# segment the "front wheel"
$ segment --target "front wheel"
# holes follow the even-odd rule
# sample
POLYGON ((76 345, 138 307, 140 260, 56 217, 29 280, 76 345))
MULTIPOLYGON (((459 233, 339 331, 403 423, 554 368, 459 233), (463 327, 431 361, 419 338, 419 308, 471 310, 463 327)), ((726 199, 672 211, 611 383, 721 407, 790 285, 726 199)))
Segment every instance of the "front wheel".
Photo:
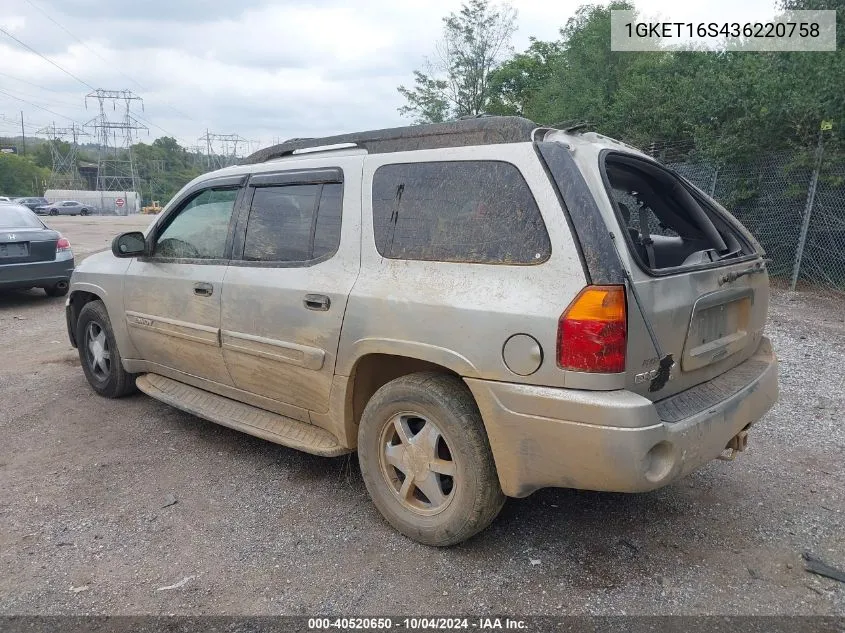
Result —
POLYGON ((52 216, 57 216, 58 214, 58 210, 56 209, 52 209, 49 211, 49 215, 52 216))
POLYGON ((79 212, 82 216, 86 216, 89 215, 89 210, 87 209, 83 209, 79 212))
POLYGON ((369 401, 362 415, 358 439, 359 463, 367 489, 376 507, 391 525, 406 536, 427 545, 448 546, 464 541, 488 526, 498 514, 505 501, 500 485, 483 422, 472 395, 457 376, 425 372, 401 377, 381 387, 369 401))
POLYGON ((93 301, 86 304, 81 310, 76 327, 76 338, 80 360, 86 377, 91 386, 99 395, 110 398, 122 397, 136 390, 135 375, 126 372, 123 368, 106 308, 101 301, 93 301))

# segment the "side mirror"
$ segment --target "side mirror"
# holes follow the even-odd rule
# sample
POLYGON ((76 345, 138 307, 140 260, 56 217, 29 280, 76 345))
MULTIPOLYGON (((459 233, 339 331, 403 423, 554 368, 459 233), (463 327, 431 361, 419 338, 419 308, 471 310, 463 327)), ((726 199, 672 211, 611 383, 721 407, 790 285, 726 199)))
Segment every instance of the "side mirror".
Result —
POLYGON ((146 246, 145 238, 143 233, 139 231, 134 231, 121 234, 114 238, 112 245, 112 252, 115 257, 122 258, 129 258, 144 255, 146 246))

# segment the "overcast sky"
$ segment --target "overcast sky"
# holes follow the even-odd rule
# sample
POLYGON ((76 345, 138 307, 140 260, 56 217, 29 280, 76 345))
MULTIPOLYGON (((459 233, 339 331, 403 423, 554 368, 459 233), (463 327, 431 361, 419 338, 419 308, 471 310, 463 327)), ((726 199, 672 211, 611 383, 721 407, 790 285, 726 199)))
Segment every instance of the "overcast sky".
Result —
MULTIPOLYGON (((325 0, 0 0, 0 27, 78 78, 74 79, 6 35, 0 32, 0 136, 13 133, 22 108, 29 133, 55 120, 57 126, 84 123, 96 114, 96 103, 84 99, 91 88, 132 89, 144 98, 144 110, 137 111, 151 131, 139 138, 145 142, 166 134, 176 136, 184 145, 195 145, 206 129, 219 133, 235 133, 266 146, 277 138, 322 135, 403 124, 397 109, 403 103, 395 88, 400 84, 412 85, 412 73, 432 51, 442 29, 441 17, 460 8, 460 0, 374 0, 346 2, 325 0)), ((512 43, 517 51, 526 48, 530 36, 550 40, 583 1, 518 0, 511 3, 518 11, 518 30, 512 43)), ((714 0, 685 11, 704 21, 743 17, 758 21, 774 15, 773 0, 714 0)), ((646 15, 676 19, 677 0, 640 0, 634 4, 646 15)))

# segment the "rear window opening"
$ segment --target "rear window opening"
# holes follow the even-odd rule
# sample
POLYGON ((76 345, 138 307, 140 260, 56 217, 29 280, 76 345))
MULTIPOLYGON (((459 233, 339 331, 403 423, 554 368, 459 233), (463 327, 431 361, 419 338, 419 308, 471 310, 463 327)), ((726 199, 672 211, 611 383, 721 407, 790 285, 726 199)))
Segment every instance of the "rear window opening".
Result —
POLYGON ((629 248, 644 269, 651 271, 669 272, 673 269, 709 266, 736 260, 755 253, 754 249, 741 234, 719 211, 696 191, 670 172, 653 162, 627 155, 610 154, 605 157, 604 167, 608 189, 629 248))

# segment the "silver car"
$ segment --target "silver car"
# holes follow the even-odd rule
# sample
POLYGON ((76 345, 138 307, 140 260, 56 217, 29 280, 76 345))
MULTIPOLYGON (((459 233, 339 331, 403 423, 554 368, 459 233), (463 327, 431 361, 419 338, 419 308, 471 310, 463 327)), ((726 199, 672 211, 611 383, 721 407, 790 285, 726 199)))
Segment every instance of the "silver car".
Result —
POLYGON ((363 478, 376 507, 397 530, 423 543, 448 546, 468 538, 492 522, 507 497, 523 497, 548 486, 638 493, 663 486, 718 457, 732 458, 745 448, 749 429, 777 398, 776 358, 764 331, 770 288, 761 247, 733 216, 701 191, 634 148, 593 133, 542 128, 524 119, 494 117, 317 139, 298 139, 257 152, 243 164, 201 176, 176 195, 146 232, 125 233, 114 239, 112 251, 88 257, 74 272, 67 307, 68 331, 91 387, 105 397, 119 397, 135 389, 201 417, 297 449, 329 457, 357 451, 363 478))
POLYGON ((78 201, 69 200, 67 201, 59 201, 38 206, 35 210, 37 214, 45 214, 53 216, 62 215, 80 215, 85 216, 91 214, 91 207, 78 201))

